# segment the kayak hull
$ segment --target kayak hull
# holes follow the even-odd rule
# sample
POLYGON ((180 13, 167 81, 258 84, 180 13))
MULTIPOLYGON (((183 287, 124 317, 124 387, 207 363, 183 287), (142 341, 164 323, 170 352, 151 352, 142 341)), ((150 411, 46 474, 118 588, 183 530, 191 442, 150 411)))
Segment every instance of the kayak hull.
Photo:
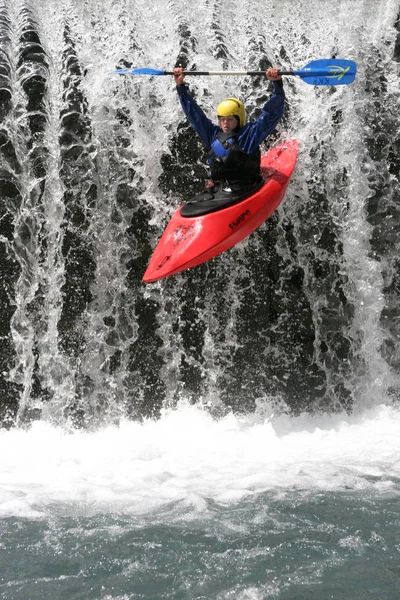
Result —
POLYGON ((143 278, 143 282, 153 282, 201 264, 232 247, 253 232, 273 214, 283 198, 296 162, 298 151, 298 142, 294 139, 270 149, 261 159, 261 172, 266 183, 257 192, 233 205, 204 215, 184 218, 180 213, 181 207, 177 209, 168 224, 155 249, 143 278))

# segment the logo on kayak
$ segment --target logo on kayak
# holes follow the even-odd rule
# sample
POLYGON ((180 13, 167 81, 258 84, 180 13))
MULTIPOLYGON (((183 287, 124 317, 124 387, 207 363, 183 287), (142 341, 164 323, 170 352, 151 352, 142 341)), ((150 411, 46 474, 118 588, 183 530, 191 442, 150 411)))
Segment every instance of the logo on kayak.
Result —
POLYGON ((335 78, 336 79, 340 81, 348 72, 350 70, 350 66, 344 69, 344 68, 340 66, 332 65, 333 66, 328 66, 327 69, 331 75, 326 75, 327 79, 335 78))
POLYGON ((173 235, 173 243, 175 247, 185 241, 192 236, 195 232, 195 228, 194 224, 189 224, 191 225, 183 225, 179 226, 174 230, 173 235))
POLYGON ((244 220, 251 215, 251 211, 249 210, 247 210, 243 212, 236 220, 229 224, 229 227, 233 230, 243 223, 244 220))

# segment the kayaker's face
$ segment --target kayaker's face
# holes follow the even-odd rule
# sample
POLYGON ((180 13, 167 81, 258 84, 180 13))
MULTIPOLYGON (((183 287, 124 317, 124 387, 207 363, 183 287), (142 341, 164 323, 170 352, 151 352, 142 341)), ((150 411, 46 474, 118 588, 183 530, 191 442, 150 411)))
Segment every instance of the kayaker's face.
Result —
POLYGON ((220 126, 223 132, 230 132, 236 129, 238 122, 235 116, 224 116, 222 117, 218 117, 219 123, 220 126))

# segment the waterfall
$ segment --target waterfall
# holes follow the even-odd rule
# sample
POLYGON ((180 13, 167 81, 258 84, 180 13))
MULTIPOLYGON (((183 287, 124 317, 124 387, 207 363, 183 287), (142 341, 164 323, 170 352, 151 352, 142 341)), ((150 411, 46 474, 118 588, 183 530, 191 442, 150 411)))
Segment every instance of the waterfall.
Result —
MULTIPOLYGON (((399 106, 400 16, 397 2, 389 0, 378 7, 369 0, 336 3, 247 0, 239 4, 203 0, 192 6, 173 1, 111 0, 88 1, 0 0, 0 246, 1 282, 0 420, 5 427, 41 419, 60 424, 89 427, 126 418, 154 417, 181 400, 202 404, 217 416, 228 411, 250 411, 263 402, 288 413, 353 410, 380 403, 397 402, 400 393, 399 294, 399 106), (205 264, 148 286, 140 281, 152 252, 173 210, 202 188, 207 177, 204 149, 183 117, 171 77, 118 77, 109 73, 119 66, 146 66, 171 69, 175 64, 204 70, 265 69, 271 65, 298 69, 314 58, 337 57, 356 60, 359 72, 353 85, 315 88, 298 79, 286 79, 287 113, 269 142, 296 136, 301 146, 298 163, 283 204, 268 222, 238 246, 205 264)), ((231 94, 244 100, 251 119, 257 117, 270 92, 265 79, 203 77, 188 84, 210 118, 215 118, 215 106, 231 94)))

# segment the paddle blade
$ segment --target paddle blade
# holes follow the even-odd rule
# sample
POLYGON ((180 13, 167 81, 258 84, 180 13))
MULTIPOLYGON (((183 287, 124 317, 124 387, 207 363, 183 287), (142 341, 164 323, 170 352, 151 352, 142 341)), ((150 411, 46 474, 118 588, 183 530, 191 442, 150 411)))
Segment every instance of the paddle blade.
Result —
POLYGON ((132 75, 156 75, 160 76, 165 74, 165 71, 151 68, 126 68, 117 70, 111 72, 111 74, 132 75))
POLYGON ((350 60, 336 59, 320 59, 311 62, 299 71, 293 71, 293 74, 300 76, 306 83, 317 86, 326 85, 345 85, 353 82, 355 78, 357 69, 356 63, 350 60))

